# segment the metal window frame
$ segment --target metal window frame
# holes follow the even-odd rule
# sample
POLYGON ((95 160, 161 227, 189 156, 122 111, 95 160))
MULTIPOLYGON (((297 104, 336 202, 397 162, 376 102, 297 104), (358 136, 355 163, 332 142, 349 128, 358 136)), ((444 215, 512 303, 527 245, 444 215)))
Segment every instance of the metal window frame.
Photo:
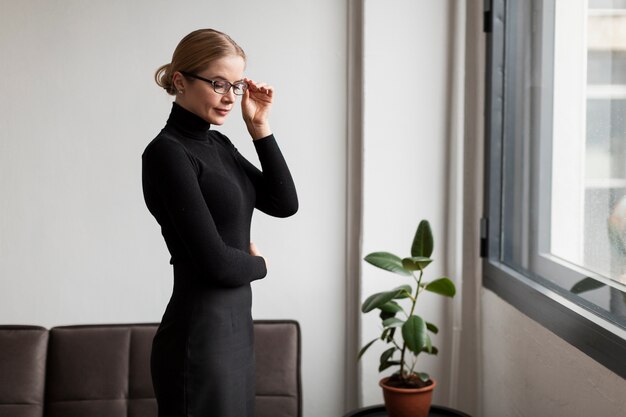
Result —
POLYGON ((499 261, 501 248, 500 234, 502 183, 502 161, 503 143, 505 136, 504 111, 507 104, 505 100, 505 51, 506 7, 508 0, 485 0, 485 31, 487 32, 486 101, 485 124, 486 128, 485 155, 485 218, 482 223, 483 273, 483 286, 493 292, 527 316, 545 327, 567 342, 607 368, 626 379, 626 339, 624 330, 590 311, 573 298, 568 298, 556 289, 544 285, 510 268, 499 261))

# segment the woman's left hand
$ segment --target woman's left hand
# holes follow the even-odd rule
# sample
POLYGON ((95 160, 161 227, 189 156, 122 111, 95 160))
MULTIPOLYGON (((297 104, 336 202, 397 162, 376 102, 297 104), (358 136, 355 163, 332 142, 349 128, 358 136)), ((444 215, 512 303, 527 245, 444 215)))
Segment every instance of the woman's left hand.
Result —
POLYGON ((243 80, 247 83, 248 87, 243 96, 241 104, 242 108, 242 114, 247 127, 250 134, 254 140, 269 136, 271 132, 268 119, 269 113, 273 100, 274 91, 272 87, 264 83, 257 83, 250 79, 246 78, 243 80))

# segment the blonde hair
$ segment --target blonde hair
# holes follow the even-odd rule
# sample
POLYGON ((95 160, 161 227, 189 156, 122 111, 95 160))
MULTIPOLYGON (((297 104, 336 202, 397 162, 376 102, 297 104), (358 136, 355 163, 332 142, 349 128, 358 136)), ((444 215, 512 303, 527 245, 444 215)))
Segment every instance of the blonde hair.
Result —
POLYGON ((243 50, 234 40, 224 33, 211 29, 199 29, 188 34, 180 41, 175 50, 172 57, 171 63, 166 64, 159 67, 155 74, 155 80, 158 85, 166 90, 169 95, 176 95, 176 90, 172 78, 175 71, 187 71, 193 73, 201 71, 205 69, 214 61, 226 56, 237 55, 246 60, 246 56, 243 50))

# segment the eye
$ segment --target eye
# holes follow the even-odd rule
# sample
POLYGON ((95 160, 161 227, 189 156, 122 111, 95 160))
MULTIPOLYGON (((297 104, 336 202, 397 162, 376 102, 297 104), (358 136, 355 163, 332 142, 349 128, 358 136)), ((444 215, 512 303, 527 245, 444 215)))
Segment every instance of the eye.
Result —
POLYGON ((232 85, 236 93, 239 94, 243 93, 247 88, 247 84, 244 82, 238 82, 232 85))
POLYGON ((228 82, 217 80, 219 81, 214 81, 214 84, 213 84, 216 89, 226 89, 229 85, 229 83, 228 82))

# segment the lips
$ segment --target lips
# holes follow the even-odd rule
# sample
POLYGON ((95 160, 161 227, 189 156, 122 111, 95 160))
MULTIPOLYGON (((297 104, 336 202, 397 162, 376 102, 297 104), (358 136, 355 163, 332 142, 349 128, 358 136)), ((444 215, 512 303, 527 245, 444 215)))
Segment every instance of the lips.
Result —
POLYGON ((231 111, 228 109, 215 109, 215 112, 222 116, 226 116, 231 111))

